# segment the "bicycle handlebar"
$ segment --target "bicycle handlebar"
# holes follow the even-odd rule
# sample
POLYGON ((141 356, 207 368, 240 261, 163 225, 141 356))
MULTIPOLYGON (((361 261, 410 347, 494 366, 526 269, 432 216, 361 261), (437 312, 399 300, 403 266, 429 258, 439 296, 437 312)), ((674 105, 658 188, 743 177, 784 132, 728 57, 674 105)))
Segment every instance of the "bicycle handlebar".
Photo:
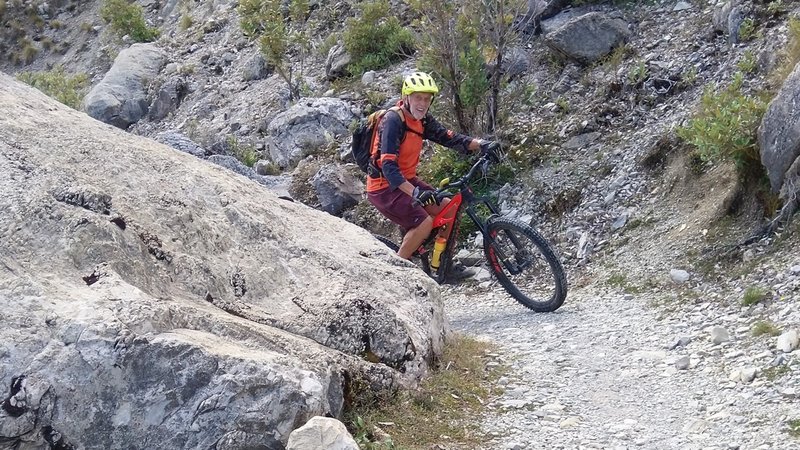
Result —
POLYGON ((489 165, 491 164, 491 160, 485 155, 480 155, 467 173, 459 179, 453 182, 450 182, 446 185, 435 191, 434 195, 438 204, 442 199, 451 197, 454 195, 450 191, 455 189, 459 189, 470 181, 475 174, 475 173, 479 168, 483 173, 487 170, 489 165))
MULTIPOLYGON (((435 190, 434 195, 437 205, 440 204, 443 199, 452 197, 454 194, 449 191, 460 188, 469 182, 479 168, 483 171, 487 170, 492 161, 485 155, 480 155, 467 173, 456 181, 447 183, 447 185, 435 190)), ((412 206, 418 206, 422 204, 418 201, 414 200, 412 202, 412 206)))

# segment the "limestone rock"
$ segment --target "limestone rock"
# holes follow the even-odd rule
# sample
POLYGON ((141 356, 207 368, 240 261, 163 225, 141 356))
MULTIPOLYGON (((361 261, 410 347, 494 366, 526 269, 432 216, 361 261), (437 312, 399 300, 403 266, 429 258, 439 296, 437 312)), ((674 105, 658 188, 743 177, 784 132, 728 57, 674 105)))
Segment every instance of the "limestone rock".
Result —
POLYGON ((293 431, 290 435, 286 449, 289 450, 359 450, 358 446, 347 430, 343 423, 335 419, 316 416, 312 418, 303 426, 293 431))
POLYGON ((369 388, 389 387, 418 378, 441 350, 445 327, 438 287, 420 271, 408 265, 362 229, 320 211, 280 199, 256 183, 193 156, 97 122, 0 73, 0 268, 0 292, 6 324, 0 331, 0 384, 6 390, 0 420, 0 440, 14 448, 46 448, 56 435, 60 448, 283 448, 292 429, 312 416, 341 416, 349 379, 363 379, 369 388))
POLYGON ((135 44, 120 52, 111 68, 100 83, 91 90, 84 100, 85 111, 92 117, 123 129, 138 121, 147 114, 148 110, 147 90, 149 81, 154 79, 166 62, 166 54, 154 44, 135 44))

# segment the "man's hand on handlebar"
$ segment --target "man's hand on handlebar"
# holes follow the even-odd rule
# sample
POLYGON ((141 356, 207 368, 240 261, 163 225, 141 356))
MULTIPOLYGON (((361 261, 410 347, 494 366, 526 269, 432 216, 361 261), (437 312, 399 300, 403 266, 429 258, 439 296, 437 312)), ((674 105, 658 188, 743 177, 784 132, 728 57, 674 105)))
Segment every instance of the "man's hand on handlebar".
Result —
POLYGON ((505 154, 500 143, 495 141, 481 141, 480 148, 481 156, 485 156, 494 163, 498 163, 504 158, 505 154))
POLYGON ((430 206, 436 204, 438 204, 438 202, 435 195, 435 191, 431 190, 421 190, 417 185, 412 192, 413 205, 430 206))

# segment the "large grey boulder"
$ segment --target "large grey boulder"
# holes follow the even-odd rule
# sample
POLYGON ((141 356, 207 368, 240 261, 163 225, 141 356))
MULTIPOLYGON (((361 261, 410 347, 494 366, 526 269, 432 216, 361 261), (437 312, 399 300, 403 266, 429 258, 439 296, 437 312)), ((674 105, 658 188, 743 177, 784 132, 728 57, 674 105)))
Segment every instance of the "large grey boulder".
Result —
POLYGON ((341 417, 344 401, 354 386, 378 388, 416 381, 440 351, 446 331, 438 286, 363 230, 324 212, 277 198, 260 185, 220 167, 152 141, 101 124, 0 73, 0 295, 3 321, 0 336, 0 442, 10 448, 152 448, 283 449, 290 433, 314 416, 341 417))
POLYGON ((285 168, 294 166, 307 155, 312 154, 333 145, 342 136, 348 133, 348 127, 357 117, 356 113, 347 102, 334 98, 303 98, 288 110, 278 114, 269 124, 267 128, 268 137, 267 144, 271 158, 278 165, 285 168))
POLYGON ((149 83, 154 79, 166 63, 166 54, 154 44, 147 44, 135 44, 119 53, 108 73, 103 78, 89 93, 84 100, 84 110, 91 116, 101 121, 123 129, 138 121, 147 114, 149 105, 147 98, 149 83))
POLYGON ((319 200, 321 209, 333 215, 339 215, 346 209, 357 205, 361 198, 364 192, 364 185, 362 181, 354 176, 352 172, 343 166, 335 164, 323 165, 310 181, 316 191, 319 200))
POLYGON ((773 192, 779 192, 783 186, 787 173, 792 165, 800 156, 800 64, 792 72, 787 78, 777 94, 769 104, 758 129, 757 137, 762 163, 767 171, 773 192))
POLYGON ((630 32, 626 23, 619 19, 612 18, 605 14, 598 12, 592 12, 569 20, 558 29, 546 35, 545 42, 549 47, 582 64, 590 64, 600 59, 611 52, 615 48, 628 40, 630 36, 630 32))

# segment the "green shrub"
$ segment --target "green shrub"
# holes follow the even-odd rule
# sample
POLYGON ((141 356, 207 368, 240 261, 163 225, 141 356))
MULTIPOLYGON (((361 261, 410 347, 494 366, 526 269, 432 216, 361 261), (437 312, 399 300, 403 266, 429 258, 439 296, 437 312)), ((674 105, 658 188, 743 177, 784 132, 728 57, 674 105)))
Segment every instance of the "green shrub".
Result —
POLYGON ((362 13, 360 17, 348 19, 343 35, 344 45, 353 60, 349 68, 350 74, 359 75, 369 70, 384 68, 414 51, 413 36, 407 28, 401 25, 397 17, 390 14, 390 3, 386 0, 368 0, 360 5, 362 13))
POLYGON ((747 18, 742 21, 738 33, 741 41, 747 41, 755 39, 757 36, 756 26, 755 21, 751 18, 747 18))
POLYGON ((18 79, 38 89, 47 95, 77 110, 88 88, 89 84, 87 75, 82 73, 71 76, 65 72, 63 68, 59 66, 49 71, 43 72, 23 72, 17 75, 18 79))
POLYGON ((800 438, 800 419, 791 419, 793 420, 788 420, 787 423, 788 431, 790 435, 796 438, 800 438))
POLYGON ((305 61, 311 49, 311 28, 307 24, 310 8, 308 0, 290 0, 286 17, 282 0, 242 0, 239 4, 240 25, 245 35, 258 39, 260 50, 267 62, 274 67, 276 72, 286 82, 290 92, 290 99, 298 99, 304 87, 304 79, 305 61))
POLYGON ((767 291, 759 287, 752 286, 747 288, 744 294, 742 301, 742 306, 749 306, 757 304, 766 299, 767 295, 767 291))
POLYGON ((755 56, 751 50, 744 51, 744 53, 739 61, 738 60, 737 66, 740 71, 746 74, 754 74, 757 70, 757 61, 755 56))
POLYGON ((628 73, 628 79, 629 83, 633 85, 637 85, 643 82, 648 79, 649 75, 649 71, 645 62, 641 60, 631 68, 628 73))
POLYGON ((706 88, 701 98, 700 109, 687 125, 678 128, 677 132, 680 137, 695 147, 698 155, 705 162, 730 160, 735 163, 740 175, 745 178, 759 171, 763 171, 757 146, 756 132, 766 108, 766 102, 754 96, 747 95, 742 92, 743 77, 741 73, 736 73, 733 81, 727 88, 717 91, 710 87, 706 88))
POLYGON ((272 20, 273 16, 276 14, 275 10, 277 9, 275 3, 261 0, 240 0, 239 5, 237 10, 240 17, 240 27, 245 35, 250 36, 257 35, 265 29, 267 23, 272 20))
POLYGON ((766 335, 771 336, 777 336, 780 334, 780 330, 772 323, 767 321, 757 321, 752 327, 752 335, 757 337, 758 336, 766 335))
POLYGON ((157 28, 147 26, 141 6, 129 3, 125 0, 104 0, 100 10, 100 15, 101 19, 110 24, 112 31, 121 37, 127 35, 136 42, 151 42, 157 39, 160 33, 157 28))
POLYGON ((17 62, 24 64, 29 64, 35 59, 39 52, 39 49, 33 44, 34 43, 26 38, 20 41, 22 49, 19 58, 17 62))
POLYGON ((241 144, 235 136, 229 136, 227 139, 227 144, 231 154, 248 167, 253 167, 256 162, 260 159, 260 155, 254 147, 247 145, 241 144))

